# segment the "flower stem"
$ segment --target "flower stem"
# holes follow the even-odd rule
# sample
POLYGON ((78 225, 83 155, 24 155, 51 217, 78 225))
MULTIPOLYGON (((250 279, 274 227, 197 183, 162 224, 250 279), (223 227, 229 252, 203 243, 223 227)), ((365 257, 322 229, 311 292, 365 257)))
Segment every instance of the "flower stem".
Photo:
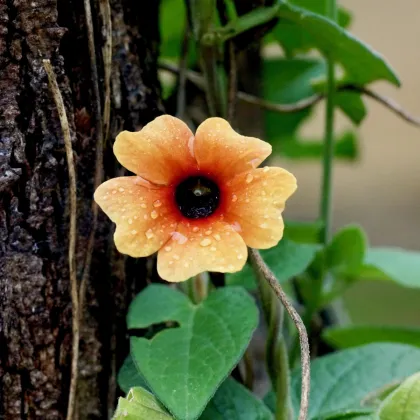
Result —
MULTIPOLYGON (((327 57, 327 91, 326 112, 325 141, 324 145, 323 168, 322 191, 320 214, 321 218, 324 225, 321 234, 321 241, 325 246, 329 239, 331 231, 332 207, 332 169, 334 149, 334 99, 335 89, 334 66, 334 62, 331 57, 327 57)), ((336 20, 336 0, 327 0, 327 16, 332 20, 336 20)))
POLYGON ((275 276, 265 263, 258 251, 252 248, 249 248, 249 254, 251 262, 258 276, 263 276, 274 293, 281 302, 293 321, 298 331, 299 335, 301 354, 302 381, 301 388, 301 400, 298 420, 306 420, 309 406, 310 380, 310 354, 308 337, 304 323, 283 290, 275 276))
POLYGON ((255 263, 253 259, 251 259, 254 268, 257 273, 258 285, 261 301, 266 322, 268 326, 268 334, 266 348, 266 362, 273 389, 276 395, 276 420, 291 420, 293 415, 290 398, 290 375, 287 348, 282 331, 284 322, 284 306, 280 304, 275 294, 262 273, 258 271, 258 267, 255 263))

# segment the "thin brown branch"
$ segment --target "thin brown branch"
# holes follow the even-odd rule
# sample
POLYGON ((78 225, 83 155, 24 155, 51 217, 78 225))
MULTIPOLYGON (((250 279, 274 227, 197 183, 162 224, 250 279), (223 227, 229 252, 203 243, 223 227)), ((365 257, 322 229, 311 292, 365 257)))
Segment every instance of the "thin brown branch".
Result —
POLYGON ((186 102, 186 87, 187 75, 186 75, 188 64, 190 33, 188 21, 185 28, 181 48, 181 53, 179 67, 178 79, 177 102, 177 111, 176 116, 181 119, 183 119, 185 114, 186 102))
POLYGON ((108 140, 109 133, 110 121, 111 99, 111 79, 112 57, 112 29, 111 10, 109 0, 100 0, 100 10, 103 20, 103 32, 105 37, 105 41, 102 50, 104 66, 104 91, 105 89, 104 98, 103 123, 104 141, 108 140))
POLYGON ((78 374, 79 344, 80 331, 79 326, 80 310, 78 292, 76 265, 76 239, 77 207, 76 180, 76 174, 68 120, 62 96, 58 86, 55 74, 51 64, 49 60, 43 60, 43 64, 47 74, 51 91, 56 105, 63 134, 68 168, 69 184, 70 206, 69 241, 68 258, 69 266, 70 286, 72 306, 72 352, 71 375, 68 404, 67 419, 72 420, 75 411, 78 374))
MULTIPOLYGON (((238 91, 237 96, 240 100, 260 107, 264 109, 280 113, 292 113, 307 109, 321 101, 325 98, 325 94, 316 94, 292 104, 279 104, 265 100, 250 94, 244 92, 238 91)), ((392 99, 377 93, 365 87, 361 87, 353 85, 343 85, 338 88, 339 92, 350 91, 357 92, 365 95, 375 100, 406 121, 420 128, 420 117, 414 116, 407 111, 399 104, 392 99)), ((204 90, 204 80, 200 73, 189 70, 186 73, 188 79, 198 87, 204 90)), ((177 74, 179 71, 178 67, 168 62, 160 62, 159 67, 165 70, 177 74)))
POLYGON ((363 94, 375 100, 383 105, 399 116, 407 122, 420 127, 420 118, 412 115, 407 111, 399 104, 391 98, 385 96, 377 93, 368 89, 364 87, 344 86, 344 90, 354 90, 363 94))
MULTIPOLYGON (((95 119, 96 149, 94 184, 94 190, 101 184, 103 175, 103 127, 99 87, 99 81, 97 67, 94 34, 91 9, 90 0, 84 0, 85 15, 86 21, 90 61, 92 85, 93 85, 93 104, 95 119)), ((86 252, 86 257, 79 292, 79 301, 82 315, 84 302, 87 284, 89 277, 97 225, 99 208, 96 203, 92 200, 92 226, 88 241, 86 252)))
POLYGON ((281 287, 275 276, 265 263, 258 251, 252 248, 249 248, 249 254, 253 265, 256 269, 258 273, 262 275, 267 281, 276 295, 282 303, 293 321, 298 331, 300 343, 301 353, 302 382, 301 391, 301 397, 300 410, 298 420, 306 420, 308 415, 310 388, 310 352, 307 332, 304 323, 281 287))
POLYGON ((236 56, 235 45, 233 41, 228 41, 229 65, 229 69, 228 92, 228 96, 227 117, 228 121, 233 125, 234 121, 236 104, 237 92, 237 65, 236 56))

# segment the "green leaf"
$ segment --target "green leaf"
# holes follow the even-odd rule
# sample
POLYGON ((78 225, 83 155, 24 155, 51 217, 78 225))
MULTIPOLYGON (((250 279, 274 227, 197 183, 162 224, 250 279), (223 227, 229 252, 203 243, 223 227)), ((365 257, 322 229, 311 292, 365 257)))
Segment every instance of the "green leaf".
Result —
POLYGON ((172 416, 167 412, 151 393, 140 387, 130 389, 126 398, 119 398, 118 404, 113 420, 174 420, 172 416))
MULTIPOLYGON (((262 257, 276 276, 279 282, 282 283, 297 275, 301 274, 308 267, 320 246, 313 244, 299 244, 284 238, 279 243, 277 246, 270 249, 261 251, 262 257)), ((248 263, 241 272, 226 275, 226 281, 229 286, 240 285, 252 290, 256 287, 255 280, 255 276, 254 272, 248 263)))
POLYGON ((329 56, 337 63, 341 64, 350 80, 354 83, 364 85, 377 80, 385 80, 395 85, 399 86, 400 82, 394 71, 380 54, 375 51, 333 22, 323 16, 295 6, 291 4, 282 2, 279 6, 279 11, 278 16, 285 21, 297 25, 303 33, 309 34, 313 43, 313 47, 318 49, 325 55, 329 56))
POLYGON ((394 342, 407 344, 420 347, 420 328, 409 327, 379 326, 375 326, 355 325, 357 326, 337 327, 331 327, 323 332, 323 337, 326 342, 337 348, 344 348, 355 347, 374 342, 394 342))
POLYGON ((415 251, 410 251, 397 248, 372 248, 368 250, 363 268, 359 274, 361 279, 382 280, 391 280, 403 286, 413 288, 420 288, 420 253, 415 251))
POLYGON ((362 264, 364 259, 367 243, 367 239, 363 229, 358 226, 353 225, 349 225, 340 230, 333 238, 332 242, 327 246, 326 253, 326 258, 327 266, 332 269, 343 267, 360 267, 362 264))
POLYGON ((352 409, 350 410, 346 410, 342 412, 338 412, 315 418, 317 420, 373 420, 372 416, 374 411, 366 409, 352 409))
MULTIPOLYGON (((299 53, 306 52, 312 48, 313 48, 313 43, 312 36, 308 33, 304 31, 297 25, 291 22, 280 20, 273 32, 275 37, 281 44, 286 54, 290 56, 299 53)), ((320 15, 326 15, 327 11, 326 0, 289 0, 291 4, 295 5, 320 15)), ((351 20, 351 16, 349 12, 340 6, 338 12, 338 22, 341 27, 347 28, 350 24, 351 20)))
POLYGON ((292 241, 300 243, 304 243, 317 244, 319 241, 321 230, 323 228, 323 224, 321 221, 309 222, 304 222, 287 220, 285 223, 284 237, 292 241))
MULTIPOLYGON (((269 140, 273 147, 273 154, 277 153, 290 159, 305 159, 316 160, 320 159, 323 155, 324 144, 323 140, 301 139, 298 137, 292 137, 288 138, 280 137, 269 140)), ((356 160, 359 154, 357 137, 354 132, 346 132, 334 142, 334 157, 337 159, 352 161, 356 160)))
POLYGON ((255 303, 245 290, 236 287, 220 289, 213 292, 199 305, 192 304, 185 295, 178 291, 162 285, 151 285, 138 295, 130 306, 128 317, 128 329, 145 328, 151 325, 169 321, 179 322, 179 328, 166 329, 158 333, 151 339, 131 337, 131 354, 139 370, 152 390, 159 399, 175 416, 185 420, 196 419, 200 414, 220 384, 227 376, 239 360, 246 348, 258 321, 258 313, 255 303))
POLYGON ((420 373, 416 373, 407 379, 390 395, 385 399, 378 411, 376 418, 378 420, 420 420, 420 373))
POLYGON ((272 416, 270 411, 261 400, 260 400, 243 386, 231 378, 228 378, 220 387, 200 418, 200 420, 272 420, 272 416))
POLYGON ((128 393, 130 389, 136 387, 140 387, 148 389, 148 387, 144 379, 139 372, 130 354, 126 358, 118 373, 117 380, 119 387, 126 393, 128 393))
MULTIPOLYGON (((281 104, 290 104, 309 97, 314 94, 311 81, 325 74, 325 64, 323 60, 305 58, 287 59, 279 58, 275 59, 264 60, 263 65, 263 95, 266 100, 281 104)), ((296 132, 299 125, 311 114, 311 107, 307 109, 289 114, 283 114, 270 111, 266 111, 266 135, 269 140, 290 136, 296 132)))
MULTIPOLYGON (((407 377, 420 369, 420 349, 406 345, 390 343, 372 344, 361 347, 344 350, 330 355, 324 356, 312 362, 311 367, 311 388, 309 412, 310 419, 326 415, 333 412, 356 408, 360 408, 360 403, 365 396, 375 390, 389 383, 407 377)), ((301 376, 300 369, 296 369, 292 374, 291 388, 293 405, 298 409, 300 398, 301 376)))
POLYGON ((367 110, 364 102, 360 93, 352 92, 347 92, 343 91, 339 92, 335 95, 335 103, 343 112, 354 124, 359 125, 363 121, 367 114, 367 110))

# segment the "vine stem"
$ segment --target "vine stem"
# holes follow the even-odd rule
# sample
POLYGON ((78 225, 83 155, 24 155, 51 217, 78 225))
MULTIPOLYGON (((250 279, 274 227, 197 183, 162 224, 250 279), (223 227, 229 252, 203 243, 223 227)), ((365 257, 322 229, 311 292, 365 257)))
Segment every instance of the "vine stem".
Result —
MULTIPOLYGON (((332 168, 334 153, 334 102, 335 84, 334 63, 331 57, 327 57, 327 87, 326 110, 325 137, 323 163, 323 167, 322 190, 320 214, 323 225, 321 232, 321 242, 325 245, 327 244, 331 231, 332 201, 332 168)), ((336 20, 336 0, 327 0, 327 16, 334 21, 336 20)))
POLYGON ((301 351, 301 363, 302 375, 300 408, 298 420, 307 420, 309 404, 310 386, 310 353, 308 337, 304 323, 283 290, 275 276, 266 264, 257 250, 249 247, 249 254, 252 264, 258 275, 262 275, 266 280, 275 294, 281 302, 293 321, 298 331, 301 351))
POLYGON ((70 208, 69 239, 68 259, 69 267, 70 287, 72 306, 72 353, 70 386, 68 402, 67 419, 71 420, 75 412, 78 375, 79 346, 80 330, 79 326, 80 312, 76 268, 76 247, 77 205, 76 182, 76 176, 72 145, 68 120, 63 100, 52 65, 48 59, 44 59, 43 64, 47 74, 51 91, 58 113, 64 140, 68 168, 69 184, 70 208))

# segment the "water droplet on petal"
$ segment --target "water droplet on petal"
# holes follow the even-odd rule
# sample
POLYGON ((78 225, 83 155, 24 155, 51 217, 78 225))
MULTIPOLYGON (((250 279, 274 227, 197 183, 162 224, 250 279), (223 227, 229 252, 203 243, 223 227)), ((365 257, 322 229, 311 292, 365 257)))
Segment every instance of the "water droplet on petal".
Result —
POLYGON ((269 171, 270 169, 271 168, 267 166, 263 168, 263 172, 265 172, 265 173, 269 171))
POLYGON ((165 246, 164 250, 165 248, 165 251, 169 252, 173 249, 172 248, 171 246, 165 246))
POLYGON ((154 210, 153 210, 150 215, 152 219, 156 219, 158 217, 158 213, 154 210))
POLYGON ((146 214, 144 214, 144 219, 147 220, 148 219, 148 215, 146 214))
POLYGON ((231 263, 229 266, 228 264, 228 269, 229 271, 233 271, 234 269, 234 267, 231 263))
POLYGON ((174 260, 178 260, 181 258, 176 254, 174 254, 173 257, 174 260))
POLYGON ((232 202, 236 202, 238 198, 237 197, 234 193, 232 196, 232 202))
POLYGON ((119 188, 120 193, 121 192, 124 192, 124 188, 119 188))
POLYGON ((267 223, 263 223, 258 226, 261 228, 267 228, 268 227, 267 223))
POLYGON ((132 230, 131 233, 133 235, 134 235, 138 232, 136 230, 132 230))
POLYGON ((184 265, 185 268, 188 268, 189 267, 189 263, 187 262, 185 262, 184 265))
POLYGON ((177 243, 182 245, 188 241, 188 238, 184 235, 179 232, 173 232, 172 235, 172 237, 177 243))
POLYGON ((214 252, 215 250, 216 252, 216 247, 213 246, 209 249, 214 252))
POLYGON ((194 136, 191 136, 188 141, 188 147, 190 154, 193 158, 195 157, 194 150, 194 140, 195 140, 194 136))
POLYGON ((148 206, 144 203, 143 203, 139 206, 142 208, 146 208, 148 206))
POLYGON ((145 233, 145 234, 148 240, 149 239, 153 238, 154 235, 152 229, 148 229, 145 233))
POLYGON ((157 201, 154 201, 153 206, 156 208, 160 207, 162 204, 163 203, 159 200, 155 200, 157 201))
POLYGON ((210 229, 206 231, 205 234, 206 235, 208 236, 209 235, 212 233, 211 229, 210 229))
POLYGON ((246 183, 250 183, 252 182, 254 178, 252 174, 251 173, 248 173, 247 177, 246 175, 246 183))
POLYGON ((235 222, 231 225, 233 229, 237 232, 241 232, 242 230, 241 225, 237 222, 235 222))
POLYGON ((118 191, 114 190, 113 189, 112 194, 116 194, 116 192, 118 191))
POLYGON ((200 229, 196 226, 191 230, 194 232, 198 232, 199 230, 200 229))
POLYGON ((134 221, 130 218, 128 221, 129 224, 131 225, 133 222, 134 221))
POLYGON ((218 234, 214 234, 213 237, 218 241, 222 240, 221 239, 221 236, 218 234))
POLYGON ((238 254, 237 257, 238 260, 242 260, 243 259, 243 255, 242 254, 238 254))
POLYGON ((202 246, 205 247, 211 244, 212 241, 210 240, 212 239, 206 238, 204 239, 200 242, 201 247, 202 246))

